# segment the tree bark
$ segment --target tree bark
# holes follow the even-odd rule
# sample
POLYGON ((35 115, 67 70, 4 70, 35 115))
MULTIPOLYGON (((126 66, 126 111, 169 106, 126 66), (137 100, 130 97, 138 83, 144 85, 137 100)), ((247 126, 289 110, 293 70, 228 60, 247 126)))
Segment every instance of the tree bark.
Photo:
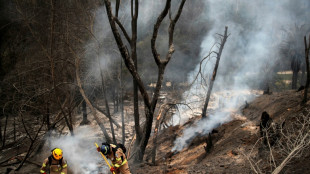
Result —
POLYGON ((298 76, 298 72, 294 71, 293 70, 292 83, 292 89, 297 89, 297 82, 298 76))
POLYGON ((220 52, 216 53, 217 55, 216 59, 217 58, 215 66, 213 72, 212 78, 209 85, 207 94, 206 98, 202 112, 202 118, 206 118, 206 112, 207 110, 210 97, 213 86, 216 76, 218 67, 222 52, 224 48, 225 43, 228 37, 227 32, 228 27, 226 25, 224 35, 220 45, 219 51, 220 52))
MULTIPOLYGON (((103 95, 105 104, 106 111, 107 113, 107 117, 108 117, 111 129, 112 136, 114 144, 117 144, 115 136, 114 129, 111 116, 110 111, 108 100, 107 98, 106 87, 104 80, 102 71, 101 67, 99 67, 100 69, 101 78, 102 86, 103 95)), ((100 61, 99 64, 100 66, 100 61)), ((98 60, 99 62, 99 59, 98 60)))
POLYGON ((8 114, 6 114, 6 117, 5 122, 3 135, 2 144, 2 148, 4 148, 6 140, 6 132, 8 121, 8 114))
POLYGON ((120 85, 119 89, 121 90, 120 93, 121 91, 120 102, 122 122, 122 144, 125 144, 125 127, 124 112, 124 107, 123 92, 123 85, 122 87, 123 80, 122 65, 122 61, 121 59, 120 78, 120 85))
POLYGON ((113 16, 111 9, 111 2, 108 0, 104 0, 105 5, 107 14, 112 31, 116 42, 126 66, 132 75, 143 98, 145 109, 146 121, 143 129, 143 133, 140 133, 139 123, 139 119, 135 116, 135 127, 137 135, 141 134, 141 141, 137 137, 136 144, 138 145, 136 149, 137 151, 135 161, 141 162, 143 158, 146 146, 150 137, 152 127, 153 117, 162 83, 164 72, 166 66, 169 62, 171 58, 174 51, 173 40, 174 27, 180 16, 185 2, 187 0, 182 0, 177 12, 176 16, 172 19, 170 19, 170 23, 168 32, 169 34, 169 49, 165 60, 161 60, 159 55, 156 50, 155 45, 156 40, 158 31, 162 21, 167 15, 171 5, 171 0, 167 0, 165 6, 163 10, 157 19, 157 21, 154 27, 151 43, 152 50, 155 61, 158 67, 158 80, 156 84, 156 88, 154 92, 151 101, 150 99, 143 82, 136 68, 134 58, 136 58, 135 45, 136 40, 135 36, 136 32, 136 21, 138 14, 138 0, 135 0, 135 13, 133 7, 133 0, 131 2, 132 29, 133 38, 131 40, 128 36, 126 32, 116 17, 113 16), (119 25, 124 35, 131 45, 131 53, 130 55, 124 44, 117 28, 115 24, 119 25))
MULTIPOLYGON (((1 145, 3 141, 2 134, 2 127, 1 124, 2 126, 1 119, 3 115, 1 111, 0 112, 0 139, 1 145)), ((1 107, 0 109, 3 110, 1 107)))
MULTIPOLYGON (((132 31, 132 36, 130 44, 131 48, 131 57, 134 63, 134 66, 137 72, 138 72, 137 61, 136 46, 137 38, 137 27, 138 11, 139 5, 138 0, 135 0, 135 5, 133 4, 133 0, 131 0, 131 15, 132 19, 131 23, 132 31), (134 5, 134 10, 133 8, 134 5)), ((139 142, 140 142, 142 134, 140 126, 139 109, 138 87, 138 86, 137 82, 135 78, 133 78, 133 87, 134 97, 133 95, 134 101, 134 116, 136 136, 136 141, 139 142)))
POLYGON ((90 123, 90 122, 87 118, 87 109, 85 100, 83 100, 82 103, 82 107, 83 119, 81 123, 79 124, 82 125, 86 125, 90 123))
MULTIPOLYGON (((303 102, 301 102, 305 104, 307 101, 307 95, 310 81, 310 77, 309 62, 309 57, 310 43, 308 47, 307 42, 306 36, 304 37, 305 51, 306 66, 307 72, 307 79, 305 88, 303 102)), ((309 43, 310 41, 310 34, 309 36, 309 43)))

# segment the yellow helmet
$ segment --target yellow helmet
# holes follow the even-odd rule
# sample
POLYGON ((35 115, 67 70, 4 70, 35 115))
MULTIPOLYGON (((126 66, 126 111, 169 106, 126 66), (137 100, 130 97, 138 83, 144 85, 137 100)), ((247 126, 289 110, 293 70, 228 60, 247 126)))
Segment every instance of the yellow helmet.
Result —
POLYGON ((63 153, 61 149, 57 148, 56 148, 52 150, 52 155, 55 160, 59 160, 63 158, 62 157, 63 153))

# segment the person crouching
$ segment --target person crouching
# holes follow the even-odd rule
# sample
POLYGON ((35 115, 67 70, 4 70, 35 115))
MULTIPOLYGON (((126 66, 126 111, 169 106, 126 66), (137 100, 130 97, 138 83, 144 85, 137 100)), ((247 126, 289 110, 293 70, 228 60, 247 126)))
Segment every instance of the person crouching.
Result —
POLYGON ((112 166, 110 169, 111 173, 115 172, 115 174, 131 174, 130 170, 129 169, 128 162, 126 158, 126 156, 123 150, 120 146, 112 144, 104 143, 102 143, 101 149, 99 146, 97 149, 98 152, 102 152, 102 154, 112 161, 112 166))

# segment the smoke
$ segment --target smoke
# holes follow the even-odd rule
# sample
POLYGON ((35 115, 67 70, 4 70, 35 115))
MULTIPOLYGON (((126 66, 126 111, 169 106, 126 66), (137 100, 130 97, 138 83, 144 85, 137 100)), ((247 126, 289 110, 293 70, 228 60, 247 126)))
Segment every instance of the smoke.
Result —
POLYGON ((193 127, 186 129, 183 131, 183 135, 182 137, 178 137, 175 141, 175 145, 172 149, 172 151, 179 151, 186 147, 195 136, 202 135, 206 134, 212 131, 212 129, 213 129, 223 123, 230 121, 231 119, 227 113, 223 112, 219 112, 209 116, 209 117, 204 120, 198 121, 193 127), (188 138, 183 138, 186 137, 188 138))
MULTIPOLYGON (((192 71, 199 60, 199 46, 202 40, 201 34, 209 31, 208 26, 205 25, 206 19, 203 19, 205 11, 204 9, 203 0, 199 0, 191 2, 187 2, 184 8, 179 20, 176 25, 174 42, 176 50, 171 60, 166 69, 165 80, 176 82, 184 82, 184 77, 187 77, 188 72, 192 71), (196 7, 195 11, 191 10, 196 7)), ((100 64, 105 76, 109 73, 112 74, 119 70, 121 58, 110 27, 105 8, 104 6, 94 10, 95 18, 93 28, 93 35, 85 45, 86 54, 84 55, 87 66, 85 74, 92 77, 86 77, 83 79, 100 82, 100 74, 96 57, 99 50, 99 54, 100 64), (100 42, 100 48, 97 47, 100 42)), ((155 65, 154 59, 151 50, 151 39, 153 32, 154 25, 159 15, 162 11, 166 2, 165 0, 152 0, 148 1, 143 1, 139 2, 139 8, 137 33, 137 49, 138 69, 139 73, 145 84, 154 83, 157 79, 158 69, 155 65)), ((158 52, 164 59, 168 49, 168 35, 169 19, 168 15, 164 20, 159 30, 156 45, 158 52)), ((131 14, 130 1, 121 1, 118 17, 126 30, 129 36, 131 36, 131 14)), ((175 15, 180 4, 180 1, 172 1, 171 10, 172 16, 175 15)), ((132 85, 131 74, 126 72, 122 74, 127 76, 123 78, 126 82, 126 88, 132 85)), ((121 30, 119 30, 125 44, 130 51, 130 46, 124 37, 121 30)), ((115 8, 113 1, 112 5, 113 13, 115 8)))
MULTIPOLYGON (((173 150, 179 151, 186 147, 195 136, 207 134, 214 128, 232 119, 230 115, 233 112, 237 112, 241 106, 255 98, 260 93, 251 89, 258 89, 267 84, 274 66, 277 61, 283 59, 279 54, 279 46, 283 38, 282 28, 288 27, 292 25, 300 25, 306 23, 305 13, 309 19, 308 9, 303 6, 309 7, 309 2, 305 0, 292 3, 290 0, 276 1, 272 1, 264 0, 260 1, 234 0, 208 0, 204 4, 209 7, 209 12, 205 15, 205 19, 211 21, 212 28, 204 38, 201 44, 200 57, 205 57, 210 51, 214 43, 219 43, 219 38, 217 34, 223 34, 225 26, 228 26, 229 37, 224 48, 212 93, 208 109, 209 114, 208 118, 197 122, 196 126, 187 128, 183 131, 183 135, 175 140, 173 150)), ((196 112, 200 113, 206 96, 207 86, 209 79, 212 74, 215 61, 214 53, 203 66, 203 74, 207 82, 200 78, 196 79, 195 83, 191 86, 190 90, 185 92, 183 96, 183 102, 188 104, 191 108, 191 110, 184 106, 179 108, 181 114, 176 114, 173 118, 175 123, 183 123, 196 112)), ((188 76, 191 83, 200 69, 198 65, 193 72, 188 76)), ((214 52, 218 50, 213 48, 214 52)))
POLYGON ((66 159, 68 164, 68 168, 75 174, 97 174, 102 173, 109 170, 107 165, 103 163, 103 160, 101 156, 97 151, 94 143, 97 142, 101 146, 101 142, 98 137, 95 136, 94 130, 88 126, 83 126, 75 129, 75 135, 70 137, 70 135, 58 137, 54 137, 48 140, 51 142, 50 149, 56 148, 61 148, 63 151, 63 155, 64 159, 66 159))

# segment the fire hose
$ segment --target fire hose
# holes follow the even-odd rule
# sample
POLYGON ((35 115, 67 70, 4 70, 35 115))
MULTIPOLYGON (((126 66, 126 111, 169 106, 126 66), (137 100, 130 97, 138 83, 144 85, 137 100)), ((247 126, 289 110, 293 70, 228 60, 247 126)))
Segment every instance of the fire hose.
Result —
MULTIPOLYGON (((100 153, 109 167, 111 170, 111 166, 106 158, 102 153, 101 151, 100 153)), ((99 147, 96 142, 95 144, 97 148, 99 147)), ((115 174, 114 170, 113 173, 114 174, 115 174)))

